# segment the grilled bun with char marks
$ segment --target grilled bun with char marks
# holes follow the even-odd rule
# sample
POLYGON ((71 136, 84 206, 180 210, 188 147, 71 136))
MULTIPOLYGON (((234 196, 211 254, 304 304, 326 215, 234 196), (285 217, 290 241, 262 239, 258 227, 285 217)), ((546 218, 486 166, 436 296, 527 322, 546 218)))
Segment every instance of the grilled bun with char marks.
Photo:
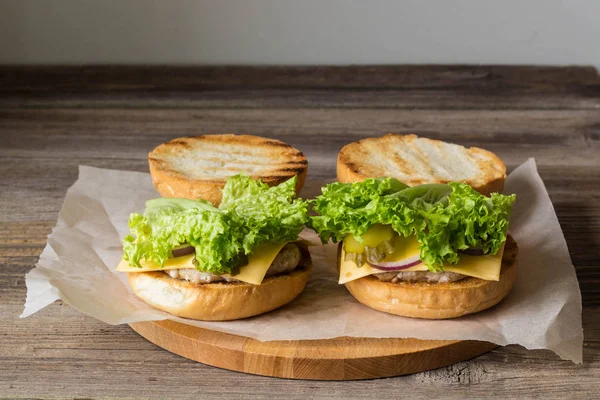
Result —
POLYGON ((476 147, 466 148, 462 146, 426 138, 421 138, 414 135, 388 134, 377 138, 369 138, 348 144, 340 150, 337 161, 337 177, 339 182, 352 182, 361 181, 367 178, 392 177, 410 186, 429 183, 465 182, 479 192, 485 195, 495 192, 502 192, 506 175, 506 166, 494 153, 476 147))
POLYGON ((243 173, 255 179, 259 179, 270 186, 278 185, 297 175, 296 193, 299 193, 305 182, 308 165, 306 158, 302 152, 281 141, 249 135, 219 134, 177 138, 158 146, 148 155, 150 171, 154 185, 162 197, 169 197, 193 199, 203 198, 218 206, 221 200, 221 192, 228 178, 239 173, 243 173))

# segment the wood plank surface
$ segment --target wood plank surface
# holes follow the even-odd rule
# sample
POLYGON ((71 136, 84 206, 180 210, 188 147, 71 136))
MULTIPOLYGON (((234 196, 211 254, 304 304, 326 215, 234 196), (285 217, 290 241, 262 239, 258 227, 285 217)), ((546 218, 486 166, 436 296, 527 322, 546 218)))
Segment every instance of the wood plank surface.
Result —
POLYGON ((393 67, 292 68, 0 67, 0 320, 0 398, 57 397, 187 398, 191 397, 242 398, 251 394, 261 399, 284 395, 288 398, 396 398, 406 394, 413 398, 466 397, 527 398, 597 398, 600 391, 600 100, 600 79, 592 68, 427 66, 401 66, 393 67), (507 346, 454 366, 403 377, 356 382, 328 382, 294 381, 246 375, 197 364, 158 348, 137 335, 128 326, 109 326, 79 313, 60 301, 28 319, 18 320, 25 298, 24 274, 33 267, 54 224, 67 188, 76 180, 78 164, 147 171, 146 155, 154 146, 175 136, 219 132, 243 132, 281 139, 302 149, 309 159, 309 179, 334 177, 335 154, 344 143, 389 132, 410 132, 467 145, 481 146, 499 154, 510 170, 530 157, 535 157, 562 226, 582 290, 585 343, 583 366, 561 360, 550 352, 507 346))
POLYGON ((214 108, 281 108, 290 107, 313 108, 347 108, 468 109, 560 109, 597 108, 600 80, 593 67, 571 67, 439 66, 427 66, 329 67, 287 67, 283 68, 263 67, 92 67, 0 67, 0 104, 5 106, 54 107, 78 107, 82 106, 132 108, 172 108, 191 107, 214 108))

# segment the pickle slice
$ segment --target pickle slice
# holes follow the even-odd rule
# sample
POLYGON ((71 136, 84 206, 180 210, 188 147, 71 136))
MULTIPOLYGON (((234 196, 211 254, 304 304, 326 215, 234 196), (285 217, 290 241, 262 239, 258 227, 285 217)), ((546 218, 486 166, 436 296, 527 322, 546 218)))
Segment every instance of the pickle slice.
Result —
POLYGON ((362 253, 346 252, 345 255, 345 261, 350 261, 354 263, 359 267, 361 267, 365 264, 366 260, 366 256, 364 252, 362 253))
POLYGON ((388 255, 393 253, 395 249, 394 242, 393 238, 389 240, 386 240, 380 243, 375 247, 365 246, 365 253, 368 261, 372 263, 378 263, 386 258, 388 255))
POLYGON ((394 244, 394 237, 391 238, 380 243, 375 247, 363 246, 363 252, 345 252, 345 260, 354 262, 359 267, 363 266, 365 262, 378 263, 386 258, 389 254, 393 253, 395 249, 394 244))
POLYGON ((390 225, 375 224, 368 229, 366 233, 362 236, 363 244, 356 240, 352 234, 347 235, 344 239, 344 250, 347 252, 363 253, 365 245, 367 247, 376 248, 383 242, 392 240, 396 235, 396 234, 390 225))
POLYGON ((377 224, 370 227, 367 231, 362 237, 365 246, 375 248, 380 244, 385 241, 390 241, 396 234, 392 227, 388 225, 377 224))
POLYGON ((364 251, 364 247, 365 245, 357 241, 351 233, 344 238, 344 250, 348 253, 363 253, 364 251))
POLYGON ((377 263, 384 259, 387 255, 394 252, 394 241, 397 235, 390 225, 377 224, 370 227, 362 237, 364 244, 356 240, 352 234, 347 235, 344 239, 345 260, 354 262, 357 266, 361 267, 367 260, 373 263, 377 263))

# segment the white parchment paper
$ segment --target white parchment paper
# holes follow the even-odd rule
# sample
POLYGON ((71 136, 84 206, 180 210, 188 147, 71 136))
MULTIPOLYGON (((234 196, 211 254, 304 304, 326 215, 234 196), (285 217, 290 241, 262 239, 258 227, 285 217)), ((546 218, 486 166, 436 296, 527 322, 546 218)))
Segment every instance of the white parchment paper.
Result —
MULTIPOLYGON (((535 162, 532 158, 511 173, 506 182, 505 193, 517 193, 510 229, 520 248, 518 276, 515 286, 507 298, 490 310, 457 319, 437 321, 404 318, 375 311, 362 305, 352 298, 343 286, 338 286, 335 268, 336 245, 310 247, 315 267, 311 279, 304 292, 291 304, 269 313, 244 320, 225 322, 202 322, 177 318, 148 306, 131 293, 123 274, 113 271, 122 256, 121 240, 128 232, 127 222, 130 212, 143 212, 145 200, 158 197, 148 173, 111 170, 80 166, 79 178, 68 191, 56 225, 36 267, 26 275, 27 299, 22 317, 29 316, 60 298, 77 310, 110 324, 120 324, 140 321, 170 319, 201 327, 254 338, 262 341, 331 338, 343 336, 362 337, 389 337, 449 340, 464 339, 488 341, 501 345, 518 344, 530 349, 550 349, 562 358, 581 363, 583 335, 581 319, 581 295, 564 237, 545 187, 537 172, 535 162)), ((305 197, 318 192, 323 182, 309 182, 303 193, 305 197)))

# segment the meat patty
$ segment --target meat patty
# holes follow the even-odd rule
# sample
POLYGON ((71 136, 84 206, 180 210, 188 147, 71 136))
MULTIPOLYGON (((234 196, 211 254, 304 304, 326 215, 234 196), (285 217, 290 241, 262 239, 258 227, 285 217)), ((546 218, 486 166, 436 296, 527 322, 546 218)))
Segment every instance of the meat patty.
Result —
MULTIPOLYGON (((300 263, 302 256, 300 249, 296 243, 288 243, 282 248, 273 261, 266 273, 266 276, 288 273, 295 269, 300 263)), ((207 283, 223 281, 230 282, 236 282, 239 281, 227 275, 217 275, 210 273, 200 271, 196 269, 175 269, 163 271, 173 278, 185 280, 195 283, 207 283)))
POLYGON ((173 278, 178 279, 185 280, 189 281, 193 283, 209 283, 213 282, 224 281, 231 282, 236 280, 227 275, 217 275, 210 273, 200 271, 196 269, 174 269, 163 271, 173 278))
POLYGON ((395 283, 399 281, 414 282, 442 283, 459 281, 467 277, 462 274, 451 272, 442 272, 438 273, 429 271, 395 271, 393 272, 385 272, 373 275, 381 280, 395 283))

